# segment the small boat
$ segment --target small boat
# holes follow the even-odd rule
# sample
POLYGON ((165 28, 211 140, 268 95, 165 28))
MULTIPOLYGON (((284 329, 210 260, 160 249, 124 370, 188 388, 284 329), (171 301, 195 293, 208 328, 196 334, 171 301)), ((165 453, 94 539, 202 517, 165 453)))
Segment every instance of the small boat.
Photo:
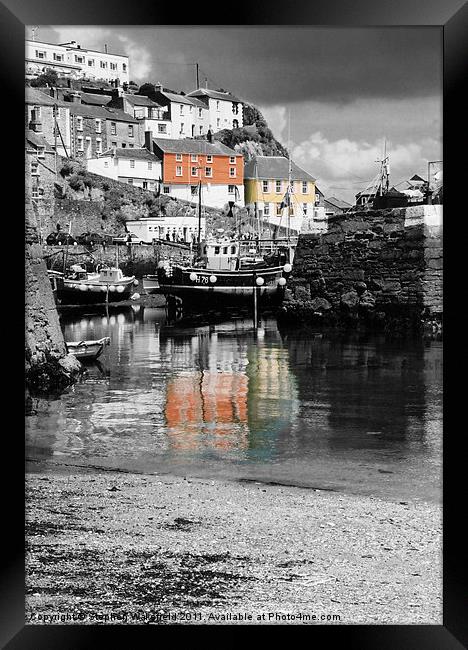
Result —
POLYGON ((98 340, 84 340, 77 342, 66 342, 67 349, 68 353, 72 354, 80 361, 94 361, 101 355, 105 346, 110 345, 110 337, 105 337, 98 340))
POLYGON ((102 267, 99 272, 90 273, 78 265, 73 265, 69 274, 59 273, 55 271, 48 271, 49 278, 58 304, 63 305, 73 305, 113 303, 128 300, 138 282, 134 276, 124 276, 120 268, 110 267, 102 267))

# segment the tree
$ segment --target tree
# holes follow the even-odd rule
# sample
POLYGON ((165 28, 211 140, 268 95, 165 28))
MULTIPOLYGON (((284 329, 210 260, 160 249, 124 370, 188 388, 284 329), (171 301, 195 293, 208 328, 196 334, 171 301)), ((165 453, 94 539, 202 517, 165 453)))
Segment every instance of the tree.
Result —
POLYGON ((32 79, 30 83, 31 87, 42 87, 47 86, 52 87, 57 86, 58 82, 58 75, 56 71, 48 67, 43 74, 39 75, 36 79, 32 79))

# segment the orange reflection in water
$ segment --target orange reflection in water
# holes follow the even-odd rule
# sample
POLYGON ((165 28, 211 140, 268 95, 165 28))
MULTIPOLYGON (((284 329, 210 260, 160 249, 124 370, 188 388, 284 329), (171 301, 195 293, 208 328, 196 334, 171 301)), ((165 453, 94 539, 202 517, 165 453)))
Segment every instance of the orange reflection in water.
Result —
POLYGON ((247 444, 247 406, 248 378, 245 373, 233 372, 216 372, 206 370, 178 376, 171 379, 167 385, 167 395, 165 411, 169 437, 174 448, 187 450, 202 447, 210 447, 226 449, 235 448, 245 448, 247 444))

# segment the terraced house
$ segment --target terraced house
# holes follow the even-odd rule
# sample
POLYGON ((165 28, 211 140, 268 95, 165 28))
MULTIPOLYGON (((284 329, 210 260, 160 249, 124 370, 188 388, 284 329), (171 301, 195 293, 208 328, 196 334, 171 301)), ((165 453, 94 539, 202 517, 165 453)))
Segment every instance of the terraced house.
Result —
POLYGON ((218 142, 211 143, 203 139, 154 139, 148 131, 146 137, 146 147, 156 155, 162 162, 162 192, 179 199, 197 202, 200 183, 202 188, 202 204, 211 207, 224 208, 230 201, 243 202, 243 155, 218 142))
POLYGON ((119 109, 82 104, 72 102, 70 106, 71 132, 72 142, 71 141, 72 156, 87 159, 100 154, 110 148, 137 148, 141 147, 141 139, 138 124, 138 120, 119 109))
POLYGON ((244 171, 245 197, 245 205, 252 211, 257 211, 258 215, 273 224, 286 226, 289 220, 290 227, 299 232, 304 218, 313 217, 315 202, 315 179, 307 172, 291 161, 291 173, 289 173, 289 161, 286 157, 276 156, 258 156, 246 162, 244 171))
POLYGON ((25 123, 26 129, 29 129, 44 137, 48 144, 52 146, 55 151, 55 145, 59 155, 66 156, 70 155, 71 147, 70 120, 70 104, 53 98, 49 95, 42 92, 34 88, 26 87, 25 92, 25 123))
POLYGON ((243 105, 241 101, 230 93, 201 88, 188 93, 187 97, 201 101, 207 107, 209 114, 209 128, 213 133, 224 129, 231 129, 243 127, 243 105))

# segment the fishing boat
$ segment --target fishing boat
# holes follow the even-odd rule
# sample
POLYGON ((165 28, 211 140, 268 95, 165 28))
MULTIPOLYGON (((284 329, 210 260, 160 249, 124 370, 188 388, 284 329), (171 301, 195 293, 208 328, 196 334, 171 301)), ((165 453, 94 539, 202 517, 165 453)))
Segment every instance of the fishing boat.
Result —
POLYGON ((105 337, 98 340, 84 340, 77 342, 67 342, 66 344, 68 353, 72 354, 80 361, 94 361, 101 355, 105 346, 110 345, 110 337, 105 337))
POLYGON ((48 271, 49 276, 57 303, 61 305, 73 305, 111 303, 121 302, 129 299, 135 286, 139 285, 134 276, 124 276, 121 269, 113 267, 103 267, 97 272, 90 273, 78 265, 72 265, 69 274, 52 271, 48 271))

